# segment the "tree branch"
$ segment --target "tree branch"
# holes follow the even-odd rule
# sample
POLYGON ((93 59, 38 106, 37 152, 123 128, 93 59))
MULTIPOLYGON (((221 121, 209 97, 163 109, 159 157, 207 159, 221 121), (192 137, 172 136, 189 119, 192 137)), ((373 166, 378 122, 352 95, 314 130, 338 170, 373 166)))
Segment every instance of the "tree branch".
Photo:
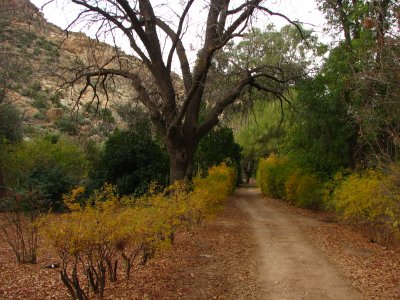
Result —
POLYGON ((195 0, 189 0, 180 18, 179 22, 178 29, 173 40, 173 43, 168 56, 167 63, 167 70, 169 71, 171 70, 171 66, 173 55, 174 52, 177 45, 180 40, 180 36, 182 32, 183 24, 183 23, 190 8, 194 1, 195 0))
POLYGON ((285 15, 280 13, 274 12, 267 8, 262 6, 257 6, 257 8, 268 13, 269 15, 282 17, 283 18, 291 24, 295 26, 299 32, 302 38, 303 39, 305 40, 306 39, 303 33, 303 31, 301 27, 298 22, 293 21, 285 15))
POLYGON ((200 139, 214 126, 220 121, 218 119, 226 107, 234 102, 240 95, 246 86, 251 83, 253 79, 250 73, 246 72, 244 76, 238 83, 234 89, 220 101, 216 103, 214 107, 207 118, 203 123, 198 126, 196 133, 197 138, 200 139))
MULTIPOLYGON (((72 0, 75 4, 80 5, 86 7, 89 11, 93 11, 103 16, 104 18, 113 23, 126 35, 130 42, 130 44, 133 49, 139 56, 148 67, 152 66, 151 65, 149 59, 143 52, 137 44, 130 30, 123 25, 115 16, 113 16, 102 9, 89 4, 87 1, 76 0, 72 0)), ((127 12, 130 17, 131 23, 133 25, 135 21, 139 22, 135 16, 133 10, 133 16, 130 16, 129 12, 127 12)), ((141 35, 143 35, 138 33, 143 32, 145 40, 146 36, 140 26, 134 26, 135 28, 138 27, 140 28, 141 32, 136 31, 141 39, 142 39, 141 35)), ((117 1, 120 2, 127 2, 122 0, 117 1)), ((130 9, 129 5, 128 6, 130 9)))
POLYGON ((180 63, 182 74, 183 79, 186 92, 188 93, 190 88, 192 84, 192 75, 190 69, 189 63, 187 58, 186 51, 184 47, 182 42, 177 34, 164 22, 158 18, 156 19, 157 25, 157 26, 161 28, 172 40, 176 40, 176 49, 180 63))

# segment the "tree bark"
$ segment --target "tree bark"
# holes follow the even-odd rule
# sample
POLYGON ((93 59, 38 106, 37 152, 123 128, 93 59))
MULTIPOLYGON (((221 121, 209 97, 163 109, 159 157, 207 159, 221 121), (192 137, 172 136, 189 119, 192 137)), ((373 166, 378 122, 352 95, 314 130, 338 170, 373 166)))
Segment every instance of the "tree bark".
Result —
POLYGON ((173 148, 168 147, 168 151, 170 162, 170 185, 180 180, 191 179, 190 169, 191 171, 191 164, 193 161, 193 157, 194 149, 185 149, 185 147, 176 147, 176 145, 173 145, 173 148))
POLYGON ((352 39, 351 35, 350 26, 349 16, 346 13, 343 6, 343 1, 341 0, 337 0, 336 5, 337 5, 336 8, 339 14, 339 19, 341 23, 343 30, 345 38, 346 44, 349 48, 350 50, 351 46, 351 43, 352 39))

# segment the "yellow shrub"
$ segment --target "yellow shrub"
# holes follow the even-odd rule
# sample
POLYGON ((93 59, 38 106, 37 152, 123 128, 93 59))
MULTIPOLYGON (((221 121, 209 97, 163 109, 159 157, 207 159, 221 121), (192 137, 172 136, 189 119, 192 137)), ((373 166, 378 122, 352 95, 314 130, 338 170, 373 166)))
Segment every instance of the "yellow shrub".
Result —
POLYGON ((371 221, 373 216, 378 213, 379 201, 379 188, 381 184, 381 179, 376 172, 370 171, 362 175, 356 174, 351 175, 335 190, 334 195, 335 207, 341 218, 345 221, 351 223, 355 223, 371 221))
MULTIPOLYGON (((72 273, 79 267, 83 267, 87 276, 98 276, 97 282, 103 281, 105 286, 104 275, 108 273, 111 281, 116 281, 117 256, 121 256, 125 264, 126 277, 129 278, 130 270, 135 261, 139 261, 143 264, 153 255, 156 250, 168 248, 171 243, 176 232, 182 229, 189 229, 200 222, 205 218, 213 216, 224 205, 226 197, 233 192, 235 185, 235 172, 224 164, 210 169, 207 178, 195 178, 193 191, 183 182, 177 182, 160 193, 154 192, 158 189, 153 185, 150 192, 138 199, 126 197, 122 199, 117 195, 115 187, 106 183, 101 190, 96 191, 81 205, 79 200, 84 192, 84 188, 78 187, 63 197, 66 206, 71 211, 61 215, 48 215, 42 218, 40 222, 41 232, 58 252, 63 262, 62 278, 64 283, 70 279, 68 273, 68 264, 72 264, 72 273)), ((90 287, 100 295, 103 293, 95 286, 90 287)), ((78 289, 70 293, 81 293, 82 289, 78 289)), ((79 287, 79 283, 68 285, 79 287)))
POLYGON ((343 169, 335 173, 332 179, 324 183, 322 191, 322 199, 325 210, 330 211, 335 211, 336 207, 334 197, 334 193, 336 189, 340 186, 349 175, 351 175, 351 170, 349 169, 343 169))
POLYGON ((260 159, 258 167, 257 176, 257 182, 260 187, 262 192, 265 196, 286 199, 286 194, 285 183, 290 175, 293 171, 293 166, 287 157, 280 157, 272 153, 268 158, 264 159, 260 159))
POLYGON ((394 236, 399 235, 400 213, 400 188, 399 181, 400 177, 395 173, 398 166, 390 167, 386 174, 371 170, 361 174, 352 174, 340 184, 334 193, 333 199, 335 207, 341 219, 346 222, 363 227, 370 236, 370 238, 384 244, 390 243, 394 236))
POLYGON ((288 177, 288 178, 286 182, 285 181, 286 197, 287 201, 292 204, 295 204, 297 200, 297 194, 299 182, 299 179, 301 175, 301 171, 297 169, 288 177))
POLYGON ((236 180, 236 175, 234 170, 223 163, 221 165, 213 167, 208 171, 208 176, 205 178, 195 178, 193 182, 194 184, 194 190, 191 196, 191 200, 194 207, 198 207, 197 218, 199 222, 205 217, 214 215, 217 212, 224 206, 226 198, 234 191, 236 180))
POLYGON ((286 181, 285 184, 287 201, 300 207, 313 209, 315 210, 321 208, 322 204, 322 199, 321 186, 316 176, 303 172, 299 169, 295 169, 291 174, 286 181))
POLYGON ((270 168, 276 164, 276 159, 277 159, 275 154, 271 154, 268 158, 260 158, 257 171, 257 182, 261 190, 264 195, 269 197, 273 197, 272 178, 271 180, 270 172, 270 168))
POLYGON ((80 186, 70 190, 72 191, 68 194, 64 194, 62 198, 63 198, 63 200, 65 207, 71 211, 77 211, 81 209, 82 208, 78 201, 79 198, 84 194, 85 190, 85 188, 81 186, 80 186))

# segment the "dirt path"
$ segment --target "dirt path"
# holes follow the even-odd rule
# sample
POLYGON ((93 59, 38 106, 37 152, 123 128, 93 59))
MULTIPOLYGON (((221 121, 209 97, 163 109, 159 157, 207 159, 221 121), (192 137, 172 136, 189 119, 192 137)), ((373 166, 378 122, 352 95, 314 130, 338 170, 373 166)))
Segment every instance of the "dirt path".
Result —
POLYGON ((336 269, 329 263, 324 255, 312 245, 301 230, 299 225, 303 222, 317 222, 317 221, 298 215, 289 214, 277 207, 267 205, 259 190, 254 188, 242 188, 237 190, 235 200, 240 209, 250 216, 250 222, 258 249, 257 259, 259 263, 260 275, 265 287, 265 298, 270 300, 277 299, 359 299, 360 297, 338 273, 336 269))

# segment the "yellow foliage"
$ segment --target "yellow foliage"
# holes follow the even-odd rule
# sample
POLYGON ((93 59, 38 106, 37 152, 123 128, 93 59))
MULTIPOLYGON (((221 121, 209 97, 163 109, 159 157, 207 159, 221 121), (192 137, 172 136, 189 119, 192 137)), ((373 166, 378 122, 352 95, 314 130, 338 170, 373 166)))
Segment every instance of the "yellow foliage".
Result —
MULTIPOLYGON (((43 233, 62 257, 84 255, 89 255, 95 246, 106 245, 107 249, 122 250, 131 247, 139 246, 155 249, 165 248, 169 244, 174 233, 181 229, 187 229, 214 214, 222 207, 227 196, 232 193, 235 185, 235 172, 224 164, 209 169, 209 175, 205 178, 194 178, 194 186, 192 191, 184 182, 178 182, 161 193, 154 193, 150 192, 141 198, 136 199, 125 197, 121 199, 117 194, 114 186, 106 184, 99 190, 94 192, 86 201, 84 206, 79 204, 78 200, 84 192, 84 187, 78 187, 63 197, 65 205, 69 208, 70 212, 60 215, 49 214, 41 219, 40 226, 43 233)), ((158 190, 154 185, 152 190, 158 190)))
POLYGON ((356 174, 351 175, 334 191, 334 198, 336 209, 343 220, 352 223, 362 222, 370 220, 378 213, 380 204, 379 193, 379 188, 381 184, 381 179, 377 173, 373 171, 369 171, 362 175, 356 174))
MULTIPOLYGON (((77 187, 63 197, 64 202, 70 211, 61 215, 47 214, 38 223, 42 233, 58 253, 62 261, 63 270, 61 274, 64 283, 69 281, 68 270, 72 270, 72 278, 77 267, 82 268, 93 290, 98 289, 96 282, 105 285, 105 274, 107 273, 111 281, 116 281, 116 271, 118 258, 124 261, 126 277, 128 280, 131 268, 135 262, 143 264, 154 255, 154 251, 168 248, 173 241, 174 234, 180 230, 186 230, 199 223, 205 218, 214 215, 223 205, 227 196, 233 192, 235 181, 235 172, 224 164, 219 166, 211 168, 206 178, 195 178, 193 188, 182 182, 177 182, 160 193, 155 185, 152 185, 151 190, 142 198, 119 197, 114 186, 106 184, 99 190, 95 191, 83 204, 79 203, 85 191, 83 187, 77 187), (68 264, 72 264, 72 268, 67 268, 68 264), (91 280, 96 276, 96 280, 91 280)), ((76 292, 81 291, 79 282, 74 282, 76 292)), ((95 290, 101 295, 101 290, 95 290)))
POLYGON ((208 172, 208 176, 205 178, 196 178, 194 181, 194 190, 191 197, 192 199, 191 203, 193 208, 197 208, 197 218, 200 222, 205 217, 214 215, 216 213, 224 206, 226 198, 233 193, 235 187, 236 177, 235 171, 231 168, 227 167, 224 163, 220 165, 212 167, 208 172))
POLYGON ((287 201, 292 204, 295 204, 297 200, 297 192, 299 184, 299 179, 301 175, 301 171, 297 169, 288 177, 288 178, 286 182, 285 181, 286 197, 287 201))
POLYGON ((257 175, 257 182, 262 192, 265 196, 271 197, 275 196, 273 194, 272 180, 270 172, 270 169, 277 164, 278 157, 277 157, 275 153, 271 153, 268 158, 260 158, 258 166, 257 175))
POLYGON ((286 194, 285 183, 288 178, 293 170, 293 166, 288 158, 284 156, 278 156, 272 152, 269 157, 264 159, 260 159, 258 167, 257 176, 257 182, 260 187, 263 194, 269 197, 279 198, 286 199, 286 194))
POLYGON ((259 162, 257 177, 257 181, 263 194, 269 197, 274 197, 282 199, 301 207, 316 209, 320 208, 322 203, 322 198, 320 184, 317 177, 298 168, 286 157, 280 157, 273 153, 268 158, 262 159, 259 162))
POLYGON ((389 243, 391 238, 396 235, 398 236, 400 231, 400 175, 398 171, 399 165, 392 165, 384 174, 380 172, 372 170, 367 171, 361 174, 351 174, 348 178, 344 179, 334 192, 333 197, 333 202, 340 217, 343 221, 356 225, 367 226, 371 237, 384 244, 389 243))
POLYGON ((80 186, 70 190, 72 191, 68 194, 64 194, 63 197, 63 201, 65 206, 71 211, 76 211, 81 209, 81 205, 78 202, 79 197, 80 197, 84 194, 85 190, 85 188, 81 186, 80 186))

